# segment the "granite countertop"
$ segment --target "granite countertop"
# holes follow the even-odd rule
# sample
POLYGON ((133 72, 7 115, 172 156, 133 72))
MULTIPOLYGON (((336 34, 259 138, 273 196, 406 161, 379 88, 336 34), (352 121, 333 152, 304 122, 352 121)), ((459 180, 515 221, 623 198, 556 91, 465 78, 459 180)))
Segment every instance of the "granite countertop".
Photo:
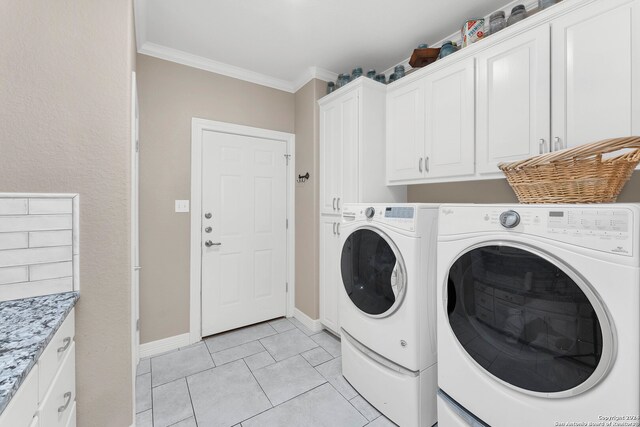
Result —
POLYGON ((79 292, 66 292, 55 294, 0 302, 0 414, 2 413, 36 362, 79 298, 79 292))

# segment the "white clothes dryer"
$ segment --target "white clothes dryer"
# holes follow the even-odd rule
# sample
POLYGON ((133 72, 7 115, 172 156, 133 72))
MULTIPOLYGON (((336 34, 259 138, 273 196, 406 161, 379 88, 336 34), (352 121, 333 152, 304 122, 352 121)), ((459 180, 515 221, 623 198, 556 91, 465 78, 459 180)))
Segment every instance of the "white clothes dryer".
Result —
POLYGON ((476 425, 538 427, 555 427, 563 425, 616 425, 616 420, 629 423, 620 425, 640 425, 640 205, 630 204, 599 205, 441 205, 439 216, 437 298, 439 421, 441 427, 476 425))
POLYGON ((345 204, 342 216, 340 265, 343 288, 340 293, 339 312, 341 326, 343 375, 363 397, 391 420, 403 427, 429 427, 436 423, 436 383, 435 262, 438 205, 421 204, 345 204))

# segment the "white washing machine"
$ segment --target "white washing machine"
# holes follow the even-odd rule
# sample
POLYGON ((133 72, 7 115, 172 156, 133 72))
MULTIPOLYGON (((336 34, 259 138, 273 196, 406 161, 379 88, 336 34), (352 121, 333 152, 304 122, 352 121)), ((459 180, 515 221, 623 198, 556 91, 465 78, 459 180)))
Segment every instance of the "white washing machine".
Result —
POLYGON ((439 426, 445 427, 470 425, 552 427, 568 425, 640 425, 640 205, 441 205, 439 218, 437 291, 439 416, 439 426))
POLYGON ((345 204, 342 215, 341 236, 341 272, 343 287, 340 293, 339 312, 341 326, 343 375, 361 395, 387 417, 402 427, 429 427, 436 423, 436 395, 437 391, 435 301, 435 258, 438 206, 421 204, 345 204))

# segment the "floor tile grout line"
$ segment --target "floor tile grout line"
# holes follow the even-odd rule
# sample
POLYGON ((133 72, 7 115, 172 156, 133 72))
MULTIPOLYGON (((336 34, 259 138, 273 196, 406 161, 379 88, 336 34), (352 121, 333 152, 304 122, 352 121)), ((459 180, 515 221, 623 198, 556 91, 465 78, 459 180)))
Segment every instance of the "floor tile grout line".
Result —
POLYGON ((275 406, 267 394, 264 390, 262 386, 253 373, 244 359, 242 359, 243 362, 251 374, 254 379, 254 380, 258 385, 265 396, 271 405, 272 408, 267 409, 267 410, 271 409, 275 406))
POLYGON ((277 405, 265 410, 258 413, 248 418, 241 421, 240 424, 241 424, 262 414, 275 409, 292 400, 310 392, 326 384, 328 384, 328 380, 323 383, 318 385, 289 399, 277 405))
MULTIPOLYGON (((239 347, 247 344, 251 342, 258 341, 265 338, 271 337, 275 335, 281 334, 276 331, 275 333, 268 335, 240 344, 229 347, 222 350, 211 352, 207 344, 206 343, 206 338, 202 338, 202 341, 205 345, 209 353, 212 354, 217 353, 239 347)), ((213 335, 214 338, 217 335, 213 335)))
POLYGON ((185 376, 185 381, 186 383, 189 396, 190 402, 192 409, 192 411, 194 422, 196 425, 196 427, 198 426, 198 424, 195 409, 193 402, 189 385, 187 378, 185 376))

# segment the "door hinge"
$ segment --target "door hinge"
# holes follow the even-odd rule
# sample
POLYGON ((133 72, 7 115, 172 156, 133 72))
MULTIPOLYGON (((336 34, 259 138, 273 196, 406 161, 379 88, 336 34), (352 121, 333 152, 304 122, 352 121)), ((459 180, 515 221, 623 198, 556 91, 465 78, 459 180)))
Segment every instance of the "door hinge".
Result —
POLYGON ((286 290, 287 294, 289 289, 288 288, 288 282, 286 282, 286 290))
POLYGON ((286 229, 290 228, 289 227, 289 221, 287 217, 286 222, 286 229))
POLYGON ((135 147, 135 151, 138 152, 139 152, 139 141, 140 140, 136 139, 135 147))
POLYGON ((140 323, 140 319, 137 319, 136 324, 136 331, 139 331, 140 329, 139 327, 140 323))
POLYGON ((290 154, 284 154, 284 156, 286 160, 286 165, 289 165, 289 163, 291 156, 290 154))

